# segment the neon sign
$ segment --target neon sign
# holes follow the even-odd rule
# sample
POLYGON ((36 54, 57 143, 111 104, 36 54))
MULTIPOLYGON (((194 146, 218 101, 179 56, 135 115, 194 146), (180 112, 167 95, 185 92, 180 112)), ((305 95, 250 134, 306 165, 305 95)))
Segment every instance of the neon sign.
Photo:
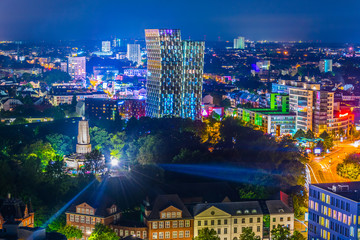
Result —
POLYGON ((339 114, 339 116, 340 118, 348 116, 348 113, 344 113, 346 114, 339 114))

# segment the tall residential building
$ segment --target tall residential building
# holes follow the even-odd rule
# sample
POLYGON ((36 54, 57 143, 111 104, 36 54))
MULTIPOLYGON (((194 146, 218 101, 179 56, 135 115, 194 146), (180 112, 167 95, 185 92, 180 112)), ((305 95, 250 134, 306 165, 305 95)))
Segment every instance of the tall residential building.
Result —
POLYGON ((107 53, 111 51, 111 42, 109 41, 102 41, 102 52, 107 53))
POLYGON ((141 57, 140 44, 127 44, 127 56, 128 60, 132 61, 133 62, 138 64, 136 65, 140 65, 141 63, 141 57))
POLYGON ((67 64, 68 66, 67 62, 60 62, 60 70, 64 72, 65 72, 69 71, 66 69, 68 68, 67 64))
POLYGON ((71 77, 75 79, 85 79, 86 77, 86 58, 84 57, 69 57, 68 60, 68 72, 71 77))
POLYGON ((153 29, 145 31, 146 42, 148 58, 148 63, 146 115, 152 117, 174 116, 184 118, 201 119, 201 105, 203 77, 204 55, 205 42, 185 41, 181 40, 181 35, 180 30, 166 29, 153 29))
POLYGON ((245 38, 243 37, 239 37, 235 39, 234 40, 234 49, 245 49, 245 38))
POLYGON ((311 240, 321 239, 342 240, 354 240, 360 238, 360 227, 358 223, 360 219, 360 197, 359 193, 360 187, 360 182, 348 182, 344 183, 335 183, 313 184, 309 185, 309 202, 308 239, 311 240))
POLYGON ((332 59, 322 59, 324 60, 320 60, 319 65, 320 72, 324 73, 328 72, 332 72, 332 59))

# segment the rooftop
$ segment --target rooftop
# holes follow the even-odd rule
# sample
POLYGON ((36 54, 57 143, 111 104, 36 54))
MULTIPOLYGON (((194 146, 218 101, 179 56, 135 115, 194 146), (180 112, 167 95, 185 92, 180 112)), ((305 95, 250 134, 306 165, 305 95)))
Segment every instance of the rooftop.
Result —
POLYGON ((345 198, 347 198, 356 202, 360 202, 360 181, 356 182, 333 183, 312 184, 312 185, 322 189, 336 194, 345 198))

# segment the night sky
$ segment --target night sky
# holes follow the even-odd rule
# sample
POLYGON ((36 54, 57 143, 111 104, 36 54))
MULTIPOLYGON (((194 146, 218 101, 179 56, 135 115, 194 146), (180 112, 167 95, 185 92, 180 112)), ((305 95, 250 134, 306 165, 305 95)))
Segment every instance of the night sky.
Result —
POLYGON ((224 40, 230 40, 239 35, 254 40, 321 40, 325 42, 360 42, 360 0, 245 0, 136 0, 0 0, 0 40, 95 40, 105 39, 115 35, 120 38, 144 38, 144 28, 181 28, 183 38, 203 40, 205 34, 207 40, 217 40, 219 35, 224 40))

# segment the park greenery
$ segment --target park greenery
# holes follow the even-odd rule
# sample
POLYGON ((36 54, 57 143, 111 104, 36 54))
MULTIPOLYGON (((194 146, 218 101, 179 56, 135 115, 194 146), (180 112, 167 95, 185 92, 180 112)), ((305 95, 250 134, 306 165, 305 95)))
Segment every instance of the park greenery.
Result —
POLYGON ((348 155, 347 155, 343 162, 337 165, 337 174, 343 177, 354 181, 359 179, 360 174, 360 154, 358 153, 353 153, 348 155))
MULTIPOLYGON (((36 226, 41 226, 47 219, 94 179, 94 175, 103 170, 99 163, 103 153, 107 162, 112 157, 119 159, 123 166, 131 167, 130 174, 139 173, 147 179, 156 178, 156 182, 180 183, 184 180, 199 179, 199 176, 182 175, 167 173, 171 170, 162 168, 162 164, 171 164, 175 167, 179 164, 197 164, 217 166, 227 166, 238 169, 245 173, 232 180, 239 192, 239 197, 243 199, 266 199, 282 190, 292 195, 295 207, 300 209, 306 206, 306 199, 304 195, 305 172, 304 165, 307 161, 306 157, 298 150, 293 139, 285 137, 279 141, 261 132, 245 126, 241 121, 233 118, 226 118, 220 122, 209 119, 204 122, 177 118, 152 119, 144 117, 138 120, 134 118, 126 122, 122 121, 90 121, 90 127, 91 143, 94 150, 86 156, 87 160, 84 173, 75 176, 71 176, 65 173, 64 168, 63 155, 73 153, 76 141, 78 119, 65 119, 47 123, 25 124, 6 126, 0 126, 0 196, 4 196, 8 193, 20 198, 27 202, 31 201, 36 213, 36 226), (84 174, 89 171, 93 174, 84 174)), ((61 224, 50 226, 54 231, 62 228, 61 224)), ((227 174, 224 170, 219 176, 226 180, 227 174)), ((211 176, 201 179, 206 182, 211 176)), ((297 214, 301 215, 303 210, 297 214)))
POLYGON ((115 232, 107 226, 103 225, 104 224, 97 223, 95 226, 95 228, 88 239, 91 240, 118 240, 119 238, 115 232))
POLYGON ((252 230, 252 228, 248 227, 247 227, 243 229, 241 234, 240 235, 239 240, 258 240, 262 239, 260 237, 255 235, 255 234, 252 230))
POLYGON ((293 234, 292 235, 288 227, 279 225, 277 227, 271 230, 271 239, 276 240, 304 240, 306 239, 300 232, 296 231, 295 230, 293 234))

